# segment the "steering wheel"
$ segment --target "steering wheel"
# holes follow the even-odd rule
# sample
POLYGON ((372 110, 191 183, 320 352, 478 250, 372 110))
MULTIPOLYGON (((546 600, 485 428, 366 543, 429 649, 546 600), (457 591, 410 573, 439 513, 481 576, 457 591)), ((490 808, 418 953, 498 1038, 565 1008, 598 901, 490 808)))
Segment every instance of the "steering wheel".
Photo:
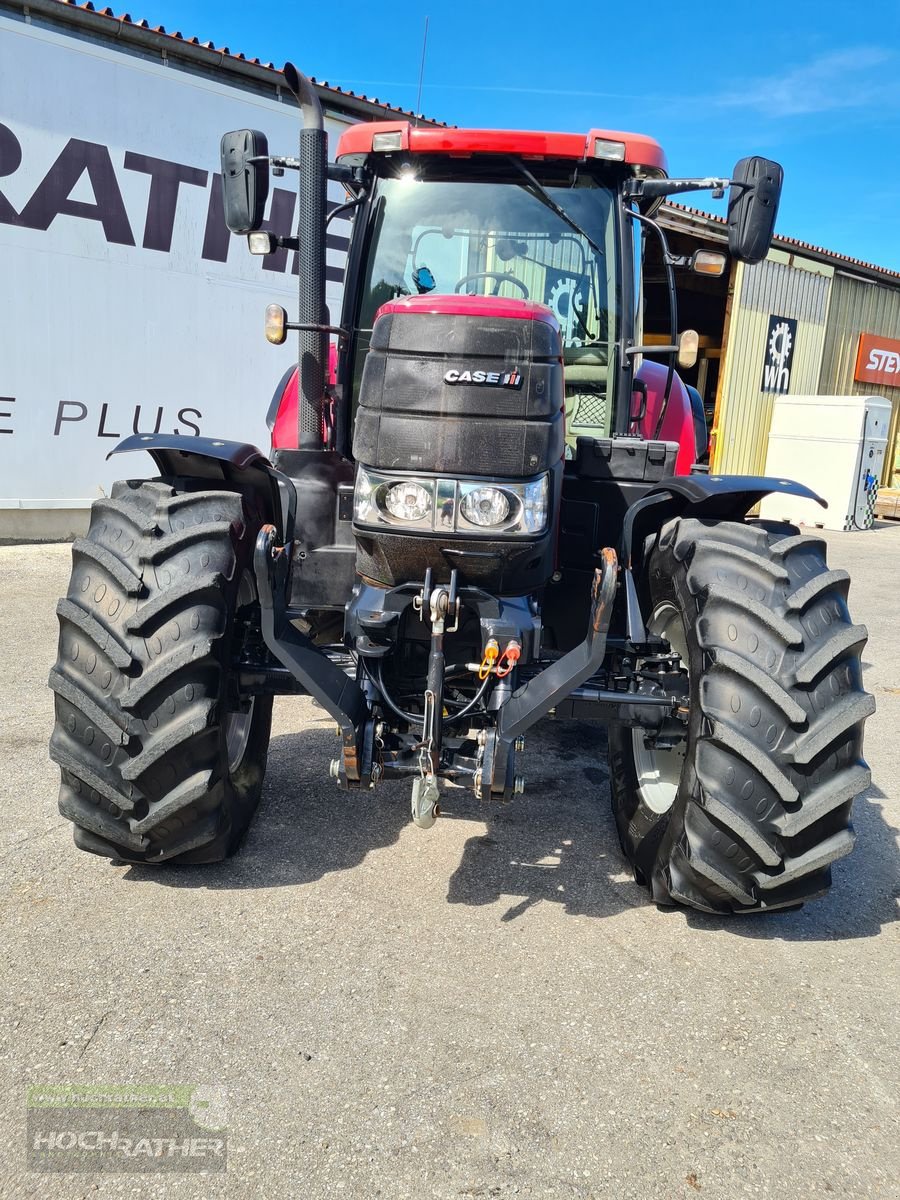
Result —
POLYGON ((459 293, 468 282, 483 279, 492 279, 496 280, 496 286, 491 294, 495 296, 499 294, 500 286, 505 282, 516 286, 522 293, 524 299, 529 299, 529 291, 526 285, 512 273, 491 271, 485 271, 468 274, 460 278, 457 282, 454 289, 455 293, 459 293))

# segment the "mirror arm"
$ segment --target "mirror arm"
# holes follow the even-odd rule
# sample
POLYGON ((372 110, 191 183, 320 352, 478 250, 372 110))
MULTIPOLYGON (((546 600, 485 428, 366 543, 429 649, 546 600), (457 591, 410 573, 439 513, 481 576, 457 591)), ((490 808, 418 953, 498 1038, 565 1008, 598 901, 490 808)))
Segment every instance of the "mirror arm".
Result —
POLYGON ((365 182, 366 171, 362 166, 349 166, 339 163, 329 163, 327 169, 328 178, 333 181, 338 182, 352 188, 357 188, 365 182))
MULTIPOLYGON (((365 177, 364 169, 360 167, 352 167, 337 163, 328 163, 327 168, 327 175, 330 180, 342 183, 349 187, 358 187, 364 183, 365 177)), ((300 170, 300 158, 279 155, 259 156, 248 158, 248 162, 261 162, 270 164, 273 169, 273 173, 283 173, 284 169, 295 170, 300 170)))
POLYGON ((732 180, 716 177, 709 177, 700 179, 634 179, 627 181, 624 187, 624 194, 627 199, 644 199, 657 198, 690 191, 711 190, 714 198, 723 198, 726 189, 731 185, 732 180))
POLYGON ((294 331, 306 331, 330 334, 335 334, 343 338, 349 337, 349 332, 343 327, 335 326, 328 324, 299 323, 295 322, 285 322, 285 328, 294 331))
POLYGON ((678 354, 679 348, 678 344, 661 345, 653 345, 637 345, 626 348, 625 352, 626 356, 633 356, 649 354, 669 355, 678 354))

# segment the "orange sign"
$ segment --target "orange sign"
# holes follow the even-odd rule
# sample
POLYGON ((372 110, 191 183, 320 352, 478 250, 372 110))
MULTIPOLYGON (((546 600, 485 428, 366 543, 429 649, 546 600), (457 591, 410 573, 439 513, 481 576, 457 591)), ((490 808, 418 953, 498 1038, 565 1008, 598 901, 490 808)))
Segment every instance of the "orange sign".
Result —
POLYGON ((900 387, 900 340, 892 339, 878 335, 863 333, 860 337, 858 354, 855 369, 854 380, 892 387, 900 387))

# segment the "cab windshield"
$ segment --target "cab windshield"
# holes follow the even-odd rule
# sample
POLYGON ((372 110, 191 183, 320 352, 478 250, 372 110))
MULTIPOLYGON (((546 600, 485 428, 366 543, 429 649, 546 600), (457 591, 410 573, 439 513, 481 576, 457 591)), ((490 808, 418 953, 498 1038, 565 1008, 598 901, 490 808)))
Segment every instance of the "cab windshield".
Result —
POLYGON ((460 180, 435 177, 420 168, 418 174, 380 179, 373 199, 372 236, 362 278, 354 375, 358 383, 376 312, 386 301, 410 294, 463 294, 527 299, 547 305, 559 320, 564 350, 568 439, 572 445, 579 432, 608 437, 612 426, 611 361, 616 334, 618 289, 614 191, 583 171, 542 169, 539 188, 526 178, 509 177, 509 166, 503 178, 487 174, 460 180))

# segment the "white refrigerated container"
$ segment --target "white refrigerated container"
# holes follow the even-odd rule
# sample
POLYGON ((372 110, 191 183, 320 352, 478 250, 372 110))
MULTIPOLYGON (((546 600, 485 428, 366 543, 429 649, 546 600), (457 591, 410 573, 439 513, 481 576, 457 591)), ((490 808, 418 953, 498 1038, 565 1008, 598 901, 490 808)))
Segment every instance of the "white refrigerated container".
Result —
POLYGON ((828 502, 827 510, 810 500, 785 494, 773 494, 763 499, 760 510, 761 517, 838 530, 867 529, 872 526, 877 487, 882 471, 891 417, 891 401, 878 396, 801 396, 787 395, 776 398, 768 442, 766 475, 803 482, 828 502))

